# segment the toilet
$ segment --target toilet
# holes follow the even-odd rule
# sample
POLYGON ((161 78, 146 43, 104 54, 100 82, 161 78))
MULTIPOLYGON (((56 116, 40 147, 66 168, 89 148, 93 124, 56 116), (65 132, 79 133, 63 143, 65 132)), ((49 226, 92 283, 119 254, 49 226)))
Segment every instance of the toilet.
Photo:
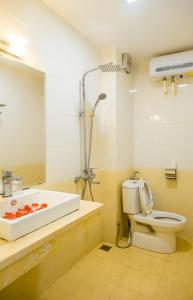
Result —
POLYGON ((183 229, 186 223, 186 218, 178 214, 170 212, 152 210, 153 206, 153 198, 148 183, 143 179, 138 180, 128 180, 122 183, 122 196, 123 212, 127 214, 130 220, 131 224, 131 241, 132 245, 141 248, 161 253, 171 253, 176 251, 176 232, 177 232, 183 229))

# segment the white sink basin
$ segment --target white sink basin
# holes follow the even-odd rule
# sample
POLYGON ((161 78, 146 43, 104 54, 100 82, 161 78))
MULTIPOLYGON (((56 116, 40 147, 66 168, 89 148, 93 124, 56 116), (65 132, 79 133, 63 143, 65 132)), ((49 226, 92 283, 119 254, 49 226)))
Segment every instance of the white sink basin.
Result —
POLYGON ((75 211, 79 209, 80 205, 80 197, 79 195, 43 190, 28 189, 20 193, 8 198, 0 198, 0 238, 12 241, 37 229, 66 215, 75 211), (10 220, 3 218, 3 217, 6 212, 10 212, 15 213, 17 210, 22 208, 26 205, 32 205, 32 203, 36 203, 40 205, 45 202, 48 206, 47 207, 32 213, 26 215, 16 219, 10 220))

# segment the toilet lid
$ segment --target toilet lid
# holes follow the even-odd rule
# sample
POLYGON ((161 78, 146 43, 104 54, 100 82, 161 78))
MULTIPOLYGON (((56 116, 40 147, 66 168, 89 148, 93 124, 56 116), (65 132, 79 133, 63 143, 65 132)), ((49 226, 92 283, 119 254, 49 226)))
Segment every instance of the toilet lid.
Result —
POLYGON ((142 210, 146 215, 151 213, 152 211, 153 205, 152 194, 149 187, 148 183, 144 180, 142 179, 140 180, 139 189, 140 199, 142 210))

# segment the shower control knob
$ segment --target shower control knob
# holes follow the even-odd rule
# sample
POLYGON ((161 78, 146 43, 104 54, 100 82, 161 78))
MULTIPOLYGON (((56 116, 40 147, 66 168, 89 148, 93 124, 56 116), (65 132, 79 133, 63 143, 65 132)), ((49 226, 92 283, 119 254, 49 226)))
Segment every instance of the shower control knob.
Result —
POLYGON ((81 176, 76 176, 74 179, 74 183, 78 183, 81 179, 81 176))

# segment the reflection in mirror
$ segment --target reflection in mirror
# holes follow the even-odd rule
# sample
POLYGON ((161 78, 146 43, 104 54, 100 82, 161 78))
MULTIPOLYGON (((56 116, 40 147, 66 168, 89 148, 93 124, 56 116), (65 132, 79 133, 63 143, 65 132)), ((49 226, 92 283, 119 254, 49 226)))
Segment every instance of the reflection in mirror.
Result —
POLYGON ((13 176, 17 178, 13 184, 13 189, 16 190, 22 188, 31 186, 45 181, 45 131, 44 108, 44 81, 45 77, 43 72, 34 69, 20 62, 0 57, 0 138, 1 142, 0 151, 0 177, 3 170, 9 170, 13 172, 13 176), (22 181, 20 181, 18 177, 22 177, 22 181))

